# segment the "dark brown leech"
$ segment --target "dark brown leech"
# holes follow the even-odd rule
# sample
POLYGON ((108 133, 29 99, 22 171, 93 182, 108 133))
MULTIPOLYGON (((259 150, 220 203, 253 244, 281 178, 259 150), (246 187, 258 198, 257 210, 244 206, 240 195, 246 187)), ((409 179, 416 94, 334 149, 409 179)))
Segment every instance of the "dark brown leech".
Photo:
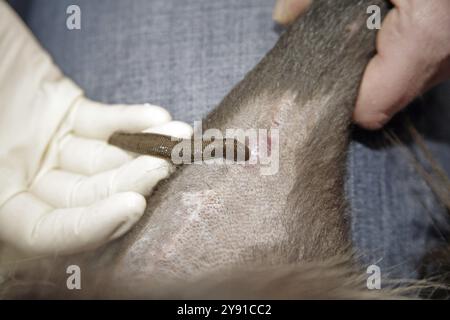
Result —
MULTIPOLYGON (((206 160, 218 158, 232 159, 235 161, 248 161, 250 157, 250 151, 248 147, 235 139, 226 138, 222 140, 204 140, 182 139, 160 134, 150 133, 132 133, 116 132, 109 138, 108 143, 123 149, 129 151, 141 154, 153 156, 169 160, 173 163, 172 154, 173 149, 182 142, 184 147, 190 145, 189 149, 191 162, 202 160, 206 160), (215 152, 222 146, 222 155, 215 152), (227 149, 233 152, 232 156, 227 154, 227 149)), ((185 149, 183 148, 178 156, 184 160, 183 153, 185 149)))
MULTIPOLYGON (((249 282, 237 280, 242 288, 231 289, 240 294, 247 289, 257 291, 262 288, 284 293, 286 281, 293 283, 311 298, 326 297, 332 292, 343 298, 348 291, 345 261, 338 264, 345 267, 341 271, 332 264, 327 272, 314 267, 329 266, 326 260, 340 254, 348 244, 347 218, 344 193, 344 178, 348 129, 363 69, 372 55, 375 41, 375 32, 366 28, 366 10, 369 5, 378 5, 385 9, 384 0, 314 0, 311 9, 284 34, 276 46, 263 60, 223 101, 220 105, 206 120, 203 128, 271 128, 272 118, 258 116, 270 114, 286 93, 299 97, 293 103, 286 103, 287 121, 281 127, 283 145, 280 162, 286 173, 270 176, 255 175, 252 170, 209 170, 207 166, 185 166, 159 187, 149 200, 147 212, 130 234, 109 245, 107 252, 94 252, 86 263, 77 262, 83 266, 84 278, 92 268, 90 285, 103 297, 116 291, 128 298, 147 290, 151 293, 159 292, 164 281, 189 282, 203 273, 224 276, 225 289, 231 291, 227 277, 236 265, 256 272, 258 265, 280 266, 293 265, 303 279, 288 277, 279 273, 277 282, 263 274, 249 282), (198 219, 189 219, 192 206, 181 201, 186 191, 193 195, 206 194, 212 196, 203 203, 210 206, 198 219), (114 280, 94 266, 114 266, 114 280), (301 126, 310 126, 306 135, 300 134, 301 126), (313 262, 312 268, 302 269, 304 262, 313 262), (258 103, 268 97, 268 103, 258 103), (290 161, 292 153, 296 161, 290 161), (179 210, 187 214, 175 214, 179 210)), ((66 278, 65 267, 57 268, 51 270, 61 270, 62 276, 55 283, 63 283, 66 278)), ((52 285, 64 294, 70 294, 65 286, 52 285)), ((72 257, 67 261, 61 261, 61 267, 73 263, 72 257)), ((85 287, 80 294, 86 297, 88 293, 85 287)), ((195 291, 193 284, 185 289, 195 291)), ((31 273, 36 274, 36 268, 30 268, 31 273)), ((49 270, 46 264, 41 270, 49 270)), ((295 298, 306 297, 298 294, 295 298)))

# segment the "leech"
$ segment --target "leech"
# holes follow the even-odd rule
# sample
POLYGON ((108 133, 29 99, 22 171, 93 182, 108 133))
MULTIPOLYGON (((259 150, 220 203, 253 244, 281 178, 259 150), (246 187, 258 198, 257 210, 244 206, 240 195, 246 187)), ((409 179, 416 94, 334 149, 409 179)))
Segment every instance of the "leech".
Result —
MULTIPOLYGON (((125 150, 141 154, 153 156, 165 159, 172 162, 172 150, 180 143, 184 143, 184 147, 190 143, 190 156, 191 162, 202 160, 206 160, 218 158, 233 159, 234 161, 243 160, 248 161, 250 157, 250 151, 248 147, 235 139, 227 138, 221 140, 204 140, 198 141, 191 139, 185 139, 175 138, 170 136, 152 133, 134 133, 114 132, 108 140, 109 144, 113 145, 125 150), (223 153, 216 156, 216 142, 221 142, 223 153), (232 146, 233 154, 231 157, 227 157, 227 146, 232 146)), ((182 152, 178 155, 184 159, 182 152)))

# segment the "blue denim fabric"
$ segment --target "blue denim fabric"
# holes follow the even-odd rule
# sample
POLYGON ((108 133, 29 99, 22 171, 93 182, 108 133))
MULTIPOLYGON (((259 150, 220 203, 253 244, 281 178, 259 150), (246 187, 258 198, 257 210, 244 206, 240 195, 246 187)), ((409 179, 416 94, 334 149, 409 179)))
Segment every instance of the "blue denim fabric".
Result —
MULTIPOLYGON (((13 4, 45 48, 52 54, 56 63, 85 90, 88 97, 105 102, 136 103, 149 102, 166 107, 177 119, 189 122, 200 119, 220 101, 266 53, 276 42, 278 34, 271 17, 274 0, 135 0, 131 1, 45 0, 31 1, 13 0, 13 4), (71 31, 66 28, 66 7, 75 3, 81 7, 81 30, 71 31)), ((357 132, 352 142, 349 155, 347 192, 351 209, 352 238, 364 264, 378 264, 383 273, 402 278, 416 278, 420 260, 428 248, 435 246, 444 239, 445 222, 442 218, 445 212, 416 171, 401 147, 387 146, 383 143, 373 145, 381 138, 375 134, 357 132)), ((446 169, 450 173, 450 105, 449 82, 424 97, 410 110, 421 131, 425 132, 429 146, 446 169)))

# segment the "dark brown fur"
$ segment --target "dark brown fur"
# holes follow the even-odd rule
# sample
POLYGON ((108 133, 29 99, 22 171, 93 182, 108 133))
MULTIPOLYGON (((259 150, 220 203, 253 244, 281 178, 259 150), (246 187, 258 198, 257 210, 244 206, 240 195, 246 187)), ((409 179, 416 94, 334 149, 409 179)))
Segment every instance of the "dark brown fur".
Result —
MULTIPOLYGON (((151 297, 158 296, 163 288, 169 295, 175 283, 182 281, 190 289, 192 283, 209 283, 204 290, 188 290, 184 296, 205 296, 211 286, 219 296, 235 296, 239 291, 244 297, 341 298, 357 298, 368 292, 353 270, 353 263, 347 252, 350 247, 344 191, 345 164, 349 127, 361 77, 367 63, 373 55, 376 31, 366 29, 366 7, 375 3, 386 13, 387 3, 383 0, 316 0, 309 12, 292 26, 265 57, 204 121, 206 128, 267 128, 278 127, 280 131, 280 171, 278 175, 258 178, 253 171, 259 168, 190 166, 183 167, 167 181, 161 184, 149 201, 147 214, 133 231, 122 239, 92 253, 60 260, 39 261, 49 270, 56 281, 31 291, 25 281, 25 292, 43 297, 50 293, 42 287, 65 297, 81 297, 64 289, 65 265, 74 263, 82 266, 87 287, 81 292, 82 297, 151 297), (179 198, 187 190, 212 192, 215 196, 212 201, 221 201, 217 213, 206 211, 200 223, 180 220, 173 216, 177 209, 189 213, 189 208, 183 208, 179 198), (238 275, 256 269, 266 270, 260 273, 266 281, 262 286, 252 282, 252 276, 244 285, 251 290, 242 291, 242 276, 233 276, 232 270, 240 270, 238 275), (173 243, 175 254, 169 255, 164 246, 168 243, 173 243), (215 281, 201 282, 212 277, 215 281), (231 289, 223 290, 229 284, 231 289)), ((28 275, 24 279, 34 279, 28 275)))

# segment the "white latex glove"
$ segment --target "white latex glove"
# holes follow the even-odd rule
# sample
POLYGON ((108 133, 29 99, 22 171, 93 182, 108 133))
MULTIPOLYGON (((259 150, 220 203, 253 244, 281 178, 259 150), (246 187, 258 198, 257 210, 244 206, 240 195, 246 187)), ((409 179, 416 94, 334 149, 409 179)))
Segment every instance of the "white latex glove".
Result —
POLYGON ((144 212, 146 205, 144 195, 148 195, 156 184, 171 173, 171 165, 166 161, 155 157, 134 155, 107 144, 106 139, 116 130, 132 132, 151 131, 181 137, 191 137, 192 128, 184 123, 171 121, 170 115, 161 107, 146 105, 125 106, 121 105, 106 106, 86 99, 79 87, 61 73, 49 56, 39 45, 26 27, 7 4, 0 0, 0 240, 3 246, 3 252, 19 252, 21 257, 55 254, 67 254, 97 247, 124 234, 137 222, 144 212))

